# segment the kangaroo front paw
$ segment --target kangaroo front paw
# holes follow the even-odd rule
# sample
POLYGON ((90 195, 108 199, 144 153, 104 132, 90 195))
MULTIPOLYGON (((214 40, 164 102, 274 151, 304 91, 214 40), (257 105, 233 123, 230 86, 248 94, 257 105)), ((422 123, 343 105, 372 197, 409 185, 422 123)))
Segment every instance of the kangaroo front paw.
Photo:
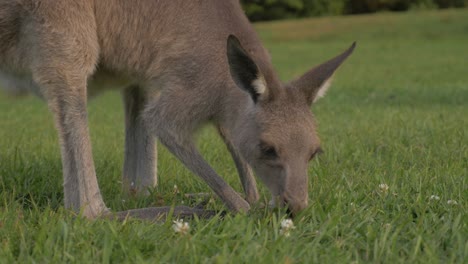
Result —
POLYGON ((229 203, 227 203, 227 205, 231 211, 232 211, 236 213, 246 213, 250 210, 250 206, 249 203, 239 196, 238 199, 236 199, 229 203))
POLYGON ((236 211, 243 213, 248 213, 246 212, 250 211, 250 207, 251 208, 249 203, 247 201, 243 200, 239 203, 238 208, 238 210, 236 211))
POLYGON ((255 192, 251 192, 246 194, 246 201, 251 205, 253 205, 257 203, 259 199, 259 195, 257 191, 255 189, 255 192))
POLYGON ((246 213, 250 210, 250 206, 248 202, 244 199, 237 192, 230 188, 226 188, 228 189, 222 191, 222 192, 218 193, 218 195, 222 200, 229 210, 235 213, 246 213))

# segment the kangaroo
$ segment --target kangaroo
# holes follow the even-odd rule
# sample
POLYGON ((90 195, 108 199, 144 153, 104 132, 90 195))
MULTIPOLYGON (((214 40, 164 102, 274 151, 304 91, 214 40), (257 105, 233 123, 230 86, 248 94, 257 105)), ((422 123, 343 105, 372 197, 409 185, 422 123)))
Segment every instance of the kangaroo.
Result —
MULTIPOLYGON (((135 1, 121 0, 93 0, 71 1, 43 0, 0 0, 0 86, 14 93, 33 92, 45 100, 54 118, 60 141, 63 170, 64 205, 90 219, 110 214, 102 198, 96 176, 92 155, 86 109, 88 98, 108 86, 122 89, 125 114, 125 156, 123 168, 123 189, 128 192, 142 192, 157 184, 157 161, 156 140, 163 144, 189 169, 206 182, 231 212, 247 212, 259 198, 254 173, 267 186, 278 206, 287 206, 294 215, 304 209, 308 203, 308 163, 321 148, 310 105, 324 94, 334 72, 353 51, 355 43, 342 54, 314 68, 292 82, 282 83, 273 69, 270 57, 244 13, 238 0, 168 1, 146 0, 135 1), (225 182, 204 159, 196 148, 193 138, 194 132, 206 122, 214 123, 233 157, 245 194, 245 199, 225 182)), ((161 212, 161 208, 144 208, 118 213, 147 219, 161 212)), ((174 213, 196 212, 181 206, 174 213)))

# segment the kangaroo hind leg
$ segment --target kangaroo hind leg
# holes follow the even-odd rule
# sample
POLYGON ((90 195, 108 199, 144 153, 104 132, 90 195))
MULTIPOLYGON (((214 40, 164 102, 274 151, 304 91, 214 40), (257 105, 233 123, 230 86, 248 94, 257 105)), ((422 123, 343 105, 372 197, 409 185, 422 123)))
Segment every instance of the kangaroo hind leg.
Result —
POLYGON ((125 152, 123 174, 123 189, 125 193, 132 194, 138 192, 146 192, 148 188, 155 187, 157 183, 157 152, 155 138, 149 132, 143 122, 142 113, 146 101, 144 92, 142 88, 136 85, 128 87, 123 91, 123 95, 125 114, 125 152))
POLYGON ((93 8, 87 1, 57 1, 44 1, 30 12, 30 24, 24 26, 30 30, 28 37, 31 44, 29 55, 34 55, 30 62, 30 68, 33 80, 40 88, 41 92, 54 116, 60 142, 63 168, 64 184, 65 207, 77 212, 81 210, 85 217, 94 218, 108 211, 103 201, 97 181, 93 159, 87 118, 87 79, 93 73, 99 56, 93 8), (68 4, 73 6, 62 6, 68 4))

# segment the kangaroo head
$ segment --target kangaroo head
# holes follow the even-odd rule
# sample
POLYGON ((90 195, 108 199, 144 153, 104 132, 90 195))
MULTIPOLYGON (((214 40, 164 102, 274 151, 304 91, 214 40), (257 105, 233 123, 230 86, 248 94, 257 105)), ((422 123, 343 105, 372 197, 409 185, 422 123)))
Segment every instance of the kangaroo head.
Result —
POLYGON ((230 70, 232 78, 238 87, 249 94, 251 99, 247 105, 243 119, 236 127, 234 143, 245 160, 253 169, 258 177, 269 189, 273 197, 272 201, 280 206, 286 205, 291 212, 295 214, 305 208, 308 203, 308 163, 321 150, 313 115, 310 111, 311 104, 324 94, 334 72, 338 67, 353 51, 355 44, 340 55, 314 68, 290 83, 282 84, 267 67, 259 67, 253 59, 241 45, 237 38, 231 35, 228 39, 227 53, 230 70))

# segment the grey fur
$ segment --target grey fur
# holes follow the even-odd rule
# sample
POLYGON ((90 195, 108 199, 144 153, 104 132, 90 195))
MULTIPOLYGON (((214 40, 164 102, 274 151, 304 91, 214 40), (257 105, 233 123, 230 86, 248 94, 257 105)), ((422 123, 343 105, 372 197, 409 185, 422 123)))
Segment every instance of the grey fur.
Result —
MULTIPOLYGON (((86 106, 88 97, 104 87, 111 86, 123 89, 126 120, 125 160, 123 176, 124 191, 142 191, 156 184, 156 154, 154 137, 158 138, 185 166, 208 183, 229 209, 235 212, 246 212, 259 197, 252 171, 269 187, 274 197, 287 204, 294 214, 308 205, 307 159, 320 147, 313 118, 309 110, 310 104, 325 80, 329 79, 335 70, 351 52, 354 46, 340 57, 309 72, 299 79, 287 85, 281 83, 272 67, 270 58, 236 0, 171 1, 87 0, 76 1, 54 0, 0 0, 0 83, 15 93, 32 91, 44 98, 54 116, 60 140, 64 175, 65 206, 76 211, 82 210, 84 217, 93 218, 109 212, 101 196, 95 173, 88 130, 86 106), (206 122, 212 122, 218 127, 235 161, 246 195, 247 201, 231 188, 206 162, 195 147, 192 137, 195 131, 206 122), (230 67, 227 56, 227 40, 230 35, 237 37, 230 47, 239 47, 255 64, 266 85, 266 90, 257 103, 232 80, 230 67), (265 160, 260 149, 261 141, 276 151, 278 158, 265 160)), ((131 215, 146 218, 168 209, 144 209, 137 211, 120 212, 118 216, 131 215)), ((180 208, 180 212, 187 213, 186 208, 180 208)))

